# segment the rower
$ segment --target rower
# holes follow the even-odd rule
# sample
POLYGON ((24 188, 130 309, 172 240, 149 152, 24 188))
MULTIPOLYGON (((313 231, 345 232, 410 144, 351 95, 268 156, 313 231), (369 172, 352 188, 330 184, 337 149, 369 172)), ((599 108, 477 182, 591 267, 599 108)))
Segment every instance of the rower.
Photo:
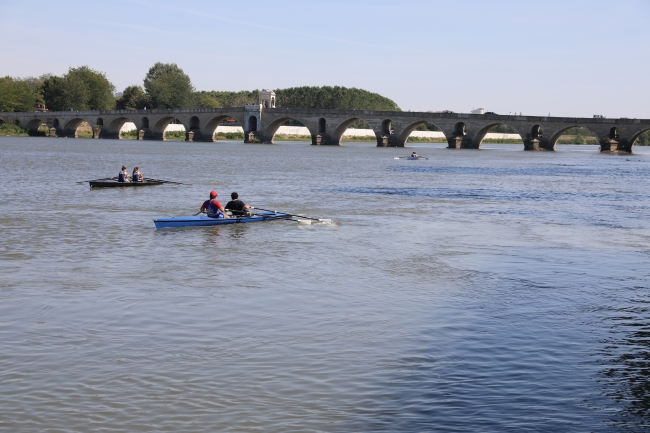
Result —
POLYGON ((413 152, 412 153, 410 157, 413 158, 418 158, 419 156, 415 151, 413 152))
POLYGON ((205 201, 201 207, 200 212, 206 212, 208 217, 215 218, 229 218, 225 213, 224 209, 220 203, 216 198, 218 194, 217 191, 210 191, 210 199, 205 201))
POLYGON ((225 209, 231 211, 233 216, 242 216, 247 214, 250 206, 246 204, 242 201, 238 199, 238 192, 231 192, 231 198, 232 200, 227 203, 225 209))
POLYGON ((136 166, 135 168, 134 166, 132 178, 133 182, 143 182, 144 180, 144 178, 142 174, 139 170, 139 167, 136 166))
POLYGON ((121 183, 128 182, 129 182, 129 176, 125 166, 122 166, 122 168, 118 176, 118 182, 123 182, 121 183))

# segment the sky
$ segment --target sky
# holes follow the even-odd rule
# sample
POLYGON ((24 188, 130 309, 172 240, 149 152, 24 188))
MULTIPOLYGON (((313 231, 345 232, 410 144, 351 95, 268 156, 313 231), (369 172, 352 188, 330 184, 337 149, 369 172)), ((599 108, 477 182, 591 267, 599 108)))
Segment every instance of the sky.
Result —
POLYGON ((587 117, 598 114, 608 117, 650 118, 650 0, 567 0, 561 1, 457 0, 453 1, 419 0, 324 0, 168 1, 118 0, 107 2, 82 1, 0 0, 1 76, 23 77, 66 73, 68 68, 86 65, 105 74, 118 90, 141 82, 150 67, 156 62, 177 63, 190 77, 197 90, 224 90, 231 91, 329 85, 361 88, 393 99, 402 110, 467 112, 480 107, 495 113, 587 117))

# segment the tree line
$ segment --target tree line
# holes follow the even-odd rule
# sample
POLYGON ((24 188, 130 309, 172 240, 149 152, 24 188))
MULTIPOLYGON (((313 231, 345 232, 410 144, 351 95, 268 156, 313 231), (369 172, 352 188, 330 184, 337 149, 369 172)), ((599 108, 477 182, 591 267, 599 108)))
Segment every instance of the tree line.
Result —
MULTIPOLYGON (((8 76, 0 79, 0 112, 24 112, 47 109, 51 111, 131 109, 205 108, 238 107, 259 104, 259 90, 234 92, 222 91, 196 91, 189 76, 175 63, 166 64, 158 62, 149 69, 143 80, 143 85, 131 85, 125 89, 120 97, 115 97, 115 87, 103 72, 84 66, 69 69, 67 73, 61 76, 47 74, 40 77, 14 78, 8 76)), ((305 86, 275 90, 277 107, 284 108, 344 109, 400 111, 396 103, 387 97, 361 89, 336 86, 305 86)))

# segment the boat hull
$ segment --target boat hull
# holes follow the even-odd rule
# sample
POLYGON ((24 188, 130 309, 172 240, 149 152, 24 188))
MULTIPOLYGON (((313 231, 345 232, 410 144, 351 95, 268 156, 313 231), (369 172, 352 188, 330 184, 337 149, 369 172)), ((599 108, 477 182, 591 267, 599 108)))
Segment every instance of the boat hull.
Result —
POLYGON ((247 216, 226 218, 212 218, 204 215, 196 216, 190 216, 163 218, 154 219, 154 223, 157 229, 170 228, 195 227, 200 227, 231 224, 249 223, 258 222, 271 221, 281 219, 290 219, 291 215, 281 213, 265 212, 261 212, 251 216, 247 216))
POLYGON ((167 183, 170 181, 161 180, 147 179, 143 182, 120 182, 114 179, 110 179, 100 179, 92 180, 88 181, 91 188, 99 188, 132 187, 139 187, 159 185, 162 184, 167 183))

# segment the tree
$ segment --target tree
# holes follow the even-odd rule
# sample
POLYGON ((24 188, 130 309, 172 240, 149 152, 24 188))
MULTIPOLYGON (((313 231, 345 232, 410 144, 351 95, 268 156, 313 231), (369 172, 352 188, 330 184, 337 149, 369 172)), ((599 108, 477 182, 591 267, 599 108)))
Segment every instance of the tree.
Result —
POLYGON ((122 110, 124 109, 129 110, 142 109, 149 105, 150 105, 147 96, 141 86, 133 85, 128 87, 124 90, 123 94, 116 102, 116 108, 122 110))
POLYGON ((189 77, 175 64, 166 64, 158 62, 150 68, 144 80, 144 87, 151 102, 152 108, 185 108, 191 106, 194 101, 194 88, 189 77))
POLYGON ((209 92, 202 91, 195 93, 195 101, 194 105, 195 105, 201 108, 220 108, 222 106, 217 98, 209 92))
POLYGON ((38 104, 42 102, 42 98, 40 94, 40 86, 37 78, 25 78, 27 79, 13 78, 8 76, 0 79, 0 111, 5 112, 26 112, 35 110, 38 104))
POLYGON ((62 77, 51 76, 44 80, 43 87, 43 94, 47 108, 54 111, 66 111, 72 109, 81 111, 88 110, 108 110, 114 108, 115 102, 113 84, 106 78, 105 74, 91 69, 86 66, 76 68, 70 68, 67 74, 62 77))
POLYGON ((295 88, 279 89, 275 90, 277 103, 278 108, 299 108, 332 109, 368 110, 389 111, 401 111, 395 102, 390 99, 378 94, 361 89, 336 86, 329 86, 315 87, 304 86, 295 88))

